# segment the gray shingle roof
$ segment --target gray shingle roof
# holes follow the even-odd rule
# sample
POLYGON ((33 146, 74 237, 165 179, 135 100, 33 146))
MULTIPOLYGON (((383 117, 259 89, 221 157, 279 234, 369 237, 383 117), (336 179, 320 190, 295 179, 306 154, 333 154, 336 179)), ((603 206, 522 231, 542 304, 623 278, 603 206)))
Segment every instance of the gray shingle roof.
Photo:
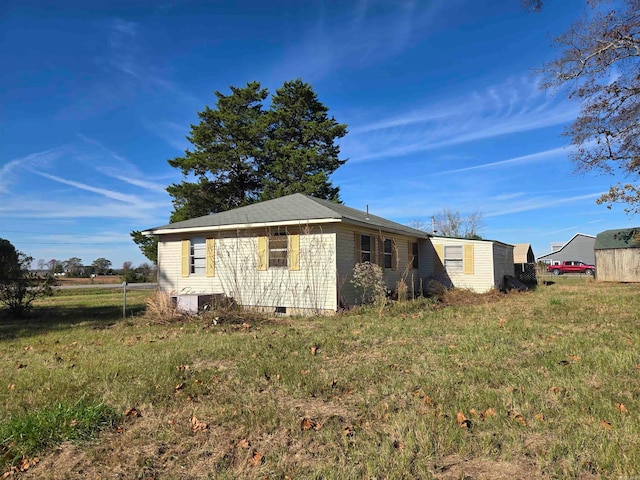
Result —
POLYGON ((603 231, 597 235, 594 248, 595 250, 629 248, 640 248, 640 227, 635 227, 637 228, 618 229, 603 231))
POLYGON ((271 223, 298 221, 302 223, 311 220, 333 220, 364 227, 421 238, 427 238, 429 234, 374 215, 336 203, 302 194, 297 193, 215 214, 208 215, 149 229, 145 233, 153 234, 159 230, 173 230, 209 227, 222 228, 233 225, 259 225, 271 223))

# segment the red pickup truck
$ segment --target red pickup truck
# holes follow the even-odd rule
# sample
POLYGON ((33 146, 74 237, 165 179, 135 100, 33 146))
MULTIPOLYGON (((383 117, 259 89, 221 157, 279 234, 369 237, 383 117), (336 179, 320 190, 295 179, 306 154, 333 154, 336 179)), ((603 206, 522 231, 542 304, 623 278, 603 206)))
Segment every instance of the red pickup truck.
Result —
POLYGON ((595 266, 593 265, 585 264, 584 262, 576 261, 564 261, 559 264, 547 266, 547 271, 553 273, 554 275, 558 275, 566 273, 582 273, 591 276, 595 273, 595 266))

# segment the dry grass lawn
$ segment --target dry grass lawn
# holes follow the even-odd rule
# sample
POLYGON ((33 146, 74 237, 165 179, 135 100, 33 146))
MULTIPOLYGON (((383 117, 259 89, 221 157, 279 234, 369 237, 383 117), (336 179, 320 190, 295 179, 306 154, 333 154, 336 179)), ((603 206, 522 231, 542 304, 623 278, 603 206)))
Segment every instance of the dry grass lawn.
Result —
POLYGON ((68 292, 40 303, 35 318, 27 322, 0 321, 0 479, 4 470, 9 478, 36 479, 134 478, 141 479, 257 478, 290 479, 398 478, 473 479, 619 478, 640 475, 640 285, 610 285, 579 279, 547 285, 526 293, 476 295, 453 291, 441 301, 420 300, 389 306, 381 317, 376 310, 361 309, 331 318, 270 318, 217 314, 171 322, 141 314, 148 292, 133 292, 129 300, 133 315, 123 322, 119 294, 110 291, 68 292), (52 441, 29 442, 31 438, 42 439, 45 429, 52 441), (85 424, 88 434, 74 435, 85 424), (72 416, 58 414, 57 405, 72 416))

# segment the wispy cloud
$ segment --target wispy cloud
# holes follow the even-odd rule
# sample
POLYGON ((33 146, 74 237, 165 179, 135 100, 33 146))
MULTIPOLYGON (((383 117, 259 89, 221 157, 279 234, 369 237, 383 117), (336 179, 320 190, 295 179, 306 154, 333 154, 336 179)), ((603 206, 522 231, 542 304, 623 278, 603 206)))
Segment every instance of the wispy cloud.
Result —
POLYGON ((134 22, 127 21, 120 19, 114 19, 111 23, 111 27, 108 39, 108 44, 110 48, 109 61, 110 65, 120 71, 135 78, 140 79, 141 75, 137 72, 138 66, 135 52, 137 48, 135 41, 137 35, 138 25, 134 22))
POLYGON ((513 203, 507 208, 501 209, 499 208, 483 213, 486 218, 501 216, 528 211, 548 208, 573 203, 577 203, 586 200, 592 200, 601 196, 605 192, 600 192, 589 194, 563 198, 550 198, 546 197, 540 198, 528 198, 524 201, 514 204, 513 203))
POLYGON ((282 63, 276 70, 280 76, 291 77, 292 73, 307 79, 316 80, 344 67, 357 65, 364 66, 379 62, 387 58, 400 54, 415 41, 416 37, 426 35, 430 23, 436 18, 439 7, 433 2, 418 2, 414 1, 396 2, 379 2, 359 1, 353 7, 349 4, 349 10, 339 9, 331 9, 332 16, 327 15, 321 3, 315 24, 305 26, 299 33, 302 40, 289 49, 282 63))
POLYGON ((103 203, 97 202, 91 204, 66 201, 56 201, 21 199, 20 200, 0 205, 0 213, 6 218, 66 219, 76 219, 85 218, 104 219, 108 218, 121 220, 126 219, 133 219, 142 224, 153 222, 158 222, 158 218, 165 218, 159 213, 154 214, 154 210, 161 212, 166 212, 167 208, 166 204, 143 202, 134 208, 130 204, 119 202, 107 202, 103 203))
POLYGON ((61 157, 66 151, 67 147, 59 147, 35 153, 11 160, 4 164, 0 168, 0 193, 7 193, 11 180, 18 171, 26 169, 31 169, 49 164, 53 161, 61 157))
POLYGON ((148 190, 157 192, 162 193, 166 193, 166 186, 156 183, 140 179, 134 178, 113 174, 111 174, 112 177, 126 183, 143 188, 148 190))
POLYGON ((560 147, 531 154, 498 161, 461 168, 435 172, 431 173, 430 176, 435 176, 480 170, 493 169, 518 165, 522 165, 551 160, 562 156, 566 156, 571 149, 567 147, 560 147))
MULTIPOLYGON (((536 130, 569 122, 576 116, 578 109, 577 105, 549 97, 537 89, 537 82, 525 79, 510 79, 502 85, 495 85, 449 101, 443 104, 427 105, 420 109, 415 109, 405 114, 394 114, 385 119, 354 126, 343 144, 343 150, 348 153, 354 162, 394 157, 523 132, 536 130)), ((513 161, 530 161, 535 159, 520 158, 513 161)))
POLYGON ((106 161, 97 162, 96 170, 105 175, 123 182, 155 192, 165 192, 165 186, 148 180, 148 175, 143 174, 137 166, 122 156, 111 150, 102 143, 92 138, 90 138, 78 133, 77 136, 87 144, 99 150, 94 154, 98 157, 102 157, 106 156, 106 161), (103 165, 108 162, 108 166, 103 165))
POLYGON ((83 183, 67 179, 54 175, 49 174, 42 172, 34 171, 33 173, 56 182, 67 185, 72 186, 81 190, 92 192, 114 200, 132 204, 141 204, 141 199, 134 195, 127 194, 107 189, 96 187, 83 183))

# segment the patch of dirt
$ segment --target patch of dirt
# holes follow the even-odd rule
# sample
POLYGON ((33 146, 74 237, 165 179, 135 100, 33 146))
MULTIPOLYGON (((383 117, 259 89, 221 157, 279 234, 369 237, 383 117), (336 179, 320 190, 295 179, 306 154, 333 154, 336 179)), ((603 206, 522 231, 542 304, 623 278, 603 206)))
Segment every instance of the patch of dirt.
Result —
POLYGON ((455 455, 449 455, 434 464, 433 469, 434 478, 440 480, 532 480, 545 478, 537 470, 534 464, 524 459, 515 459, 509 462, 503 461, 484 459, 465 459, 455 455))

